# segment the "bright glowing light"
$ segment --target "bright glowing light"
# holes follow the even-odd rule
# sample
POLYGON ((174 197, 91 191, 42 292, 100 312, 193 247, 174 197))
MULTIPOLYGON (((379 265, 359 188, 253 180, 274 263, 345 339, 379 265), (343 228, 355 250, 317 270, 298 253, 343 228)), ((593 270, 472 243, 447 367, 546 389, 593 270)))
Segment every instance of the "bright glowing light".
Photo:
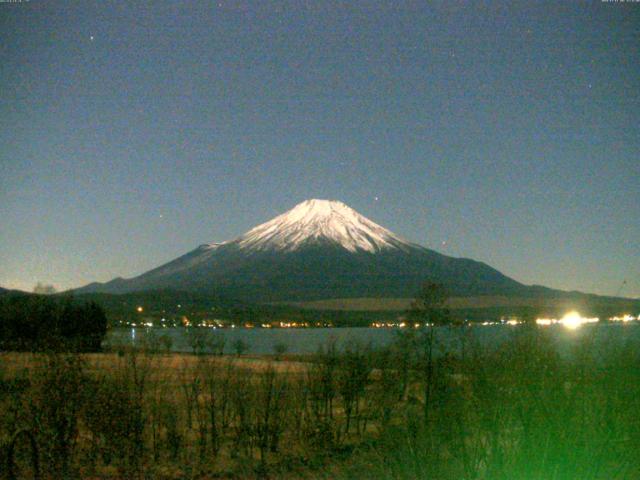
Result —
POLYGON ((136 310, 137 310, 137 312, 141 313, 143 312, 143 308, 142 306, 138 306, 136 310))
POLYGON ((539 318, 535 320, 537 325, 547 326, 557 322, 558 321, 554 319, 544 318, 539 318))
POLYGON ((585 323, 593 323, 598 322, 599 318, 588 318, 582 317, 579 313, 575 311, 571 311, 564 316, 559 322, 569 329, 574 330, 580 326, 585 323))
POLYGON ((609 319, 610 321, 619 322, 629 322, 635 320, 635 317, 631 316, 633 315, 626 314, 621 317, 614 316, 609 319))
POLYGON ((578 328, 581 324, 581 318, 578 313, 574 311, 575 312, 570 312, 566 314, 561 320, 561 322, 565 327, 570 329, 574 329, 578 328))

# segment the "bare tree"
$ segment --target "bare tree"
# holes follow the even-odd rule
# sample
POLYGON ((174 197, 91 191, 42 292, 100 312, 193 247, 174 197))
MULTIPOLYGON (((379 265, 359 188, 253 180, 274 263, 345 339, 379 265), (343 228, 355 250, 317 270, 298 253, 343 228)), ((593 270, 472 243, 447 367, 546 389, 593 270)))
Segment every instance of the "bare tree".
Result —
POLYGON ((245 352, 246 353, 249 348, 249 344, 247 343, 243 340, 239 338, 233 342, 233 348, 238 356, 242 356, 245 352))
POLYGON ((434 365, 435 327, 450 323, 450 313, 446 305, 448 294, 443 285, 429 281, 424 284, 420 292, 415 298, 407 314, 409 322, 423 326, 416 339, 419 350, 420 366, 419 370, 424 378, 424 402, 423 406, 424 422, 428 424, 428 417, 432 399, 434 375, 434 365))
POLYGON ((45 284, 41 282, 39 282, 33 287, 33 292, 37 294, 47 295, 51 295, 56 293, 57 291, 55 287, 53 285, 49 284, 45 284))
POLYGON ((280 342, 273 345, 273 352, 274 350, 276 360, 281 360, 282 356, 287 352, 288 348, 287 344, 280 342))

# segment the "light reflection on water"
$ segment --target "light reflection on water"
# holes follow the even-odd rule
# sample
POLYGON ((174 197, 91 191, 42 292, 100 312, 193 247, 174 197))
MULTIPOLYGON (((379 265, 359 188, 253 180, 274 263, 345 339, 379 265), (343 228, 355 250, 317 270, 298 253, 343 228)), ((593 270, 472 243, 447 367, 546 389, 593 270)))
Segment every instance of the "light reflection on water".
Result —
MULTIPOLYGON (((240 339, 248 345, 247 354, 274 354, 274 345, 281 344, 286 345, 287 353, 298 354, 316 353, 320 347, 334 341, 339 349, 351 342, 378 347, 382 347, 392 342, 401 330, 388 328, 319 328, 297 329, 205 329, 206 335, 215 338, 224 337, 225 345, 224 353, 234 353, 234 342, 240 339)), ((640 323, 624 323, 582 325, 578 330, 569 330, 558 324, 542 328, 550 333, 561 355, 568 355, 579 340, 585 336, 593 335, 595 345, 617 348, 629 342, 636 343, 640 349, 640 323)), ((523 326, 492 325, 481 327, 477 326, 465 327, 441 327, 436 329, 436 334, 439 345, 450 351, 460 349, 463 342, 468 347, 474 343, 483 348, 494 348, 518 333, 523 326)), ((149 330, 153 330, 154 336, 167 335, 172 339, 172 350, 176 352, 191 352, 185 328, 123 328, 110 331, 107 337, 107 344, 131 344, 142 346, 149 330)))

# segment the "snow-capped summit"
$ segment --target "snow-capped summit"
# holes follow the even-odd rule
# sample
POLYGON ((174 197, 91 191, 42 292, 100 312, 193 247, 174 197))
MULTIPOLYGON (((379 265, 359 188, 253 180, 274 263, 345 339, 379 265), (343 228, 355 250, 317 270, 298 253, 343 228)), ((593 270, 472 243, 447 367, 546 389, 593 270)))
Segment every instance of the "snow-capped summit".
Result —
POLYGON ((386 249, 403 249, 410 246, 410 244, 386 229, 363 216, 342 202, 329 200, 311 199, 298 204, 290 210, 252 229, 231 243, 237 244, 241 249, 256 250, 294 251, 307 244, 315 242, 332 243, 353 252, 360 250, 374 253, 386 249))

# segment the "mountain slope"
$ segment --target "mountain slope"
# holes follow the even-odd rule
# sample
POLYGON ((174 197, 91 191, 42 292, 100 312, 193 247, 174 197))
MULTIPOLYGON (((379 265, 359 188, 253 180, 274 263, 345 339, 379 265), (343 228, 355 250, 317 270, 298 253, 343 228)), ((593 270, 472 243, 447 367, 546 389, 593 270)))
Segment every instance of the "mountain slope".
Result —
POLYGON ((359 214, 341 202, 322 200, 308 200, 231 241, 203 245, 168 263, 131 279, 118 278, 104 284, 94 283, 77 290, 83 292, 123 293, 163 288, 211 293, 252 301, 315 300, 331 298, 379 297, 412 297, 425 279, 444 283, 454 295, 526 295, 530 289, 483 263, 468 259, 449 257, 407 241, 359 214))

